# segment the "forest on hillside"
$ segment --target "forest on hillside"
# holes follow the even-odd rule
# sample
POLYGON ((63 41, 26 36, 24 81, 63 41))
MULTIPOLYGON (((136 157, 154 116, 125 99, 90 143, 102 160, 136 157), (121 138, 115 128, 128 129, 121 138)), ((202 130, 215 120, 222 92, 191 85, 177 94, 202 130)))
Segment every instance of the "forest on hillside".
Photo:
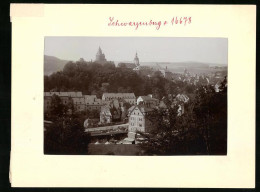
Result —
POLYGON ((136 96, 152 94, 156 98, 160 99, 164 96, 168 94, 176 94, 180 93, 193 94, 195 90, 195 86, 180 81, 174 82, 163 78, 162 74, 158 71, 153 72, 150 77, 146 75, 139 74, 132 70, 131 69, 115 67, 114 63, 109 63, 101 64, 93 62, 87 62, 83 60, 74 62, 70 61, 64 66, 63 70, 52 74, 48 76, 46 74, 44 77, 44 91, 80 91, 84 94, 94 94, 100 98, 104 92, 116 92, 120 93, 125 92, 134 92, 136 96))

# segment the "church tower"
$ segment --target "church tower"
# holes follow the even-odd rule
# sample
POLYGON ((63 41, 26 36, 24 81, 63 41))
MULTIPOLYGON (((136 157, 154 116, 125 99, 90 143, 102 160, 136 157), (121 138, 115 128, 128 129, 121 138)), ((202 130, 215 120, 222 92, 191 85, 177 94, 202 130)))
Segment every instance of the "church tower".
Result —
POLYGON ((137 55, 137 51, 134 59, 134 63, 136 66, 140 66, 139 61, 139 59, 137 55))
POLYGON ((96 55, 96 59, 95 62, 102 64, 106 63, 107 61, 105 57, 104 53, 102 53, 102 51, 100 47, 99 47, 98 51, 96 55))

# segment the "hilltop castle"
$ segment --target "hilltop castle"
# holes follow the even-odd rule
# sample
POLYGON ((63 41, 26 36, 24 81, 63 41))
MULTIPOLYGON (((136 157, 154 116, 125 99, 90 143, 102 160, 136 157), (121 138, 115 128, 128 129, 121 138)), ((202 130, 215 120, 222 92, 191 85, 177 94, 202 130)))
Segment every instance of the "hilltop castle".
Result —
POLYGON ((101 49, 100 46, 96 55, 96 59, 95 62, 102 64, 106 63, 107 61, 105 57, 105 56, 104 52, 103 54, 101 49))

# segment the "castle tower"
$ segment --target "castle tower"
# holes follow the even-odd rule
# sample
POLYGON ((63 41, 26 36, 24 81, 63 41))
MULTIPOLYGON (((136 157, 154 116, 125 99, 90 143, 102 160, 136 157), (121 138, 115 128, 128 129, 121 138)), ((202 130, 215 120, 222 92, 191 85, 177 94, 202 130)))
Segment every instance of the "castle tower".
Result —
POLYGON ((102 53, 102 51, 100 47, 99 48, 97 52, 96 57, 95 63, 96 62, 102 64, 106 63, 107 60, 106 59, 104 53, 102 53))
POLYGON ((137 66, 141 65, 139 63, 139 59, 137 55, 137 51, 134 59, 134 64, 137 66))

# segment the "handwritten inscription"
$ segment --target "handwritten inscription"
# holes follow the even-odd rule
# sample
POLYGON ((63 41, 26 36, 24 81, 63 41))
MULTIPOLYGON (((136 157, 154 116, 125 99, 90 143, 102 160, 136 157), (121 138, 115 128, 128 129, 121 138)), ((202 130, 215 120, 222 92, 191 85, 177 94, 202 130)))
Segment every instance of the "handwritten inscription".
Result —
POLYGON ((157 30, 159 30, 162 26, 171 25, 181 25, 186 26, 187 24, 191 24, 192 18, 190 17, 174 17, 170 19, 172 20, 167 20, 161 21, 163 20, 156 21, 151 19, 148 21, 118 21, 120 20, 113 18, 115 17, 109 17, 108 27, 132 27, 136 30, 140 28, 141 27, 153 27, 157 30))

